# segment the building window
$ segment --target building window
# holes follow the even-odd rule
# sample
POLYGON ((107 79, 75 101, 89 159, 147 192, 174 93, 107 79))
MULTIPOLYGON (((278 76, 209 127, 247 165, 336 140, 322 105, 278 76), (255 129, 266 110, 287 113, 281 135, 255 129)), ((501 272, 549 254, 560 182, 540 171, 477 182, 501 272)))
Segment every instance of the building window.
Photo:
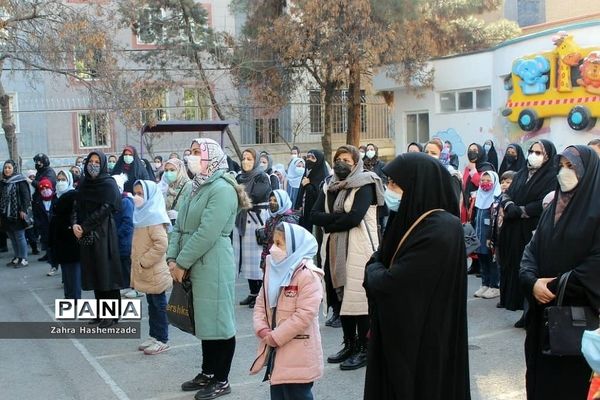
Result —
POLYGON ((411 142, 422 143, 426 143, 429 139, 429 112, 418 112, 416 113, 410 113, 406 115, 407 119, 407 124, 406 135, 407 143, 413 143, 411 142))
POLYGON ((311 134, 322 134, 323 128, 322 129, 321 96, 321 92, 318 90, 311 90, 309 93, 309 106, 310 124, 311 134))
POLYGON ((137 40, 138 44, 157 44, 162 39, 164 26, 163 19, 163 10, 156 8, 145 8, 140 11, 137 23, 137 40))
POLYGON ((281 141, 280 135, 279 120, 278 118, 256 118, 255 121, 255 144, 276 143, 280 143, 281 141))
POLYGON ((211 119, 212 106, 209 94, 206 90, 195 88, 184 88, 184 120, 206 120, 211 119))
POLYGON ((74 54, 74 63, 76 75, 81 79, 88 80, 96 79, 98 76, 97 66, 102 62, 102 51, 99 49, 85 49, 80 47, 75 49, 74 54))
POLYGON ((442 92, 439 95, 440 104, 439 106, 440 112, 445 113, 461 111, 474 111, 489 110, 491 107, 491 88, 489 87, 465 90, 442 92))
MULTIPOLYGON (((12 122, 15 126, 15 133, 19 133, 20 131, 19 120, 19 116, 17 106, 18 105, 17 98, 17 94, 15 93, 8 93, 9 99, 9 106, 11 113, 12 118, 12 122)), ((0 123, 0 134, 4 134, 5 133, 0 123)))
MULTIPOLYGON (((167 110, 168 108, 168 93, 165 91, 160 94, 153 96, 151 92, 148 92, 148 95, 142 95, 146 102, 143 110, 140 116, 142 124, 148 124, 152 125, 159 121, 167 121, 169 118, 167 110)), ((144 88, 141 93, 147 92, 144 88)))
MULTIPOLYGON (((348 90, 336 90, 333 96, 332 103, 332 129, 334 134, 346 134, 348 127, 348 90)), ((313 90, 309 92, 311 133, 322 133, 322 112, 320 91, 313 90)), ((361 107, 360 111, 361 115, 360 130, 363 133, 367 131, 368 116, 367 112, 366 95, 364 90, 361 90, 361 107)))
POLYGON ((545 22, 545 4, 544 0, 517 0, 517 22, 520 27, 523 27, 538 24, 545 22))
POLYGON ((78 123, 79 145, 80 148, 86 148, 109 147, 110 145, 109 125, 108 114, 104 113, 78 113, 78 123))

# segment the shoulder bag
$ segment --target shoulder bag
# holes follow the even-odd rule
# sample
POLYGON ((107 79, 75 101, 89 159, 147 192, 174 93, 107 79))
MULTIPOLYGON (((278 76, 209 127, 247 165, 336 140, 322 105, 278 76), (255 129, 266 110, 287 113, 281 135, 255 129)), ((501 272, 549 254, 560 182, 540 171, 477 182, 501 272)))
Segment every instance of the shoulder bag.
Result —
POLYGON ((390 262, 392 263, 395 259, 401 247, 408 237, 412 232, 416 226, 428 216, 438 211, 445 211, 442 209, 432 209, 422 214, 411 226, 406 232, 403 236, 397 247, 397 248, 390 262))
POLYGON ((590 307, 586 306, 562 306, 563 303, 567 282, 572 271, 561 275, 559 280, 556 306, 551 306, 544 309, 542 346, 542 353, 551 356, 582 356, 581 349, 581 343, 584 330, 594 330, 598 328, 599 322, 598 313, 590 307))

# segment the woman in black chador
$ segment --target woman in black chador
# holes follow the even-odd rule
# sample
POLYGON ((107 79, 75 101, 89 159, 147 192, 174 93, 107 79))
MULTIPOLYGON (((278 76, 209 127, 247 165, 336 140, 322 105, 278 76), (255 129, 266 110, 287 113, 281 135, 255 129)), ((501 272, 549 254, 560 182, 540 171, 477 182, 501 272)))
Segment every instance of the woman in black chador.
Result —
POLYGON ((380 249, 367 264, 364 283, 368 298, 371 328, 364 398, 370 400, 396 399, 401 400, 470 400, 467 333, 466 294, 467 284, 465 247, 458 203, 452 187, 450 174, 442 164, 428 155, 417 153, 408 153, 399 156, 385 166, 384 172, 388 177, 388 189, 403 195, 397 213, 387 226, 380 249), (415 226, 400 247, 400 242, 409 229, 424 213, 436 209, 415 226))
POLYGON ((525 344, 527 400, 563 399, 585 399, 592 371, 582 356, 550 356, 542 354, 543 342, 543 316, 545 307, 556 305, 557 286, 560 276, 570 271, 563 306, 589 306, 597 311, 600 307, 600 208, 597 203, 600 196, 600 162, 594 151, 584 146, 570 146, 561 154, 558 175, 558 188, 555 198, 542 215, 532 240, 525 249, 520 266, 520 282, 530 305, 526 318, 527 334, 525 344))
MULTIPOLYGON (((85 160, 84 170, 85 178, 80 184, 76 197, 72 222, 73 231, 80 243, 82 290, 94 290, 96 299, 119 299, 122 286, 122 276, 118 240, 116 227, 113 217, 113 212, 121 208, 121 195, 115 180, 108 174, 106 157, 101 151, 92 151, 85 160)), ((112 320, 94 321, 100 323, 102 327, 107 327, 117 322, 112 320)))
MULTIPOLYGON (((531 145, 528 151, 526 167, 521 169, 515 176, 511 185, 506 194, 502 196, 501 206, 504 210, 503 224, 498 241, 498 252, 499 262, 502 267, 500 289, 500 305, 511 311, 524 309, 524 297, 519 284, 519 268, 524 249, 529 242, 536 227, 543 210, 542 201, 547 194, 556 189, 556 169, 554 165, 556 150, 552 142, 545 140, 540 140, 531 145)), ((518 327, 523 327, 523 318, 514 325, 518 327)))

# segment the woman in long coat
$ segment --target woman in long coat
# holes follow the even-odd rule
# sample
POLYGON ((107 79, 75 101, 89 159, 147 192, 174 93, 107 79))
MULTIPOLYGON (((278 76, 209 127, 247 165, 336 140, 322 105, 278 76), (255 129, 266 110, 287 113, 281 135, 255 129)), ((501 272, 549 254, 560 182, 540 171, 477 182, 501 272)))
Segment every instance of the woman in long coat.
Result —
POLYGON ((252 209, 240 212, 235 223, 236 231, 233 236, 233 242, 236 260, 240 272, 240 276, 248 280, 250 294, 239 303, 253 308, 262 283, 263 273, 260 268, 262 248, 257 242, 255 233, 256 229, 262 228, 269 217, 268 208, 269 195, 272 191, 269 176, 259 167, 259 157, 254 149, 247 149, 243 151, 242 172, 236 176, 237 182, 245 187, 246 192, 252 201, 252 209))
POLYGON ((592 371, 582 356, 549 356, 542 353, 544 347, 543 332, 543 317, 545 308, 556 304, 557 286, 561 276, 570 271, 563 306, 588 306, 597 311, 600 307, 600 209, 597 204, 600 193, 600 162, 594 151, 585 146, 570 146, 562 153, 558 175, 559 186, 555 198, 542 215, 532 240, 525 249, 520 266, 520 282, 530 304, 526 319, 525 357, 527 366, 526 381, 528 400, 562 399, 585 399, 592 371))
MULTIPOLYGON (((512 311, 524 309, 524 297, 519 282, 519 268, 524 249, 529 242, 536 227, 543 210, 542 200, 549 192, 556 189, 556 170, 554 166, 554 159, 557 151, 551 141, 541 140, 532 144, 529 149, 527 167, 522 169, 515 176, 511 185, 506 194, 502 198, 501 205, 504 210, 503 226, 498 239, 498 251, 499 263, 502 267, 500 289, 501 293, 500 304, 507 309, 512 311)), ((517 326, 521 326, 522 320, 517 322, 517 326)))
MULTIPOLYGON (((121 196, 116 182, 108 173, 106 155, 99 151, 92 151, 86 159, 84 166, 84 179, 80 184, 75 202, 72 224, 73 233, 79 239, 81 260, 82 290, 94 290, 96 299, 120 299, 120 290, 123 284, 116 224, 113 218, 113 213, 121 208, 121 196)), ((91 322, 100 323, 100 327, 107 327, 115 324, 115 320, 97 320, 91 322)))
POLYGON ((169 239, 167 259, 173 278, 177 281, 181 281, 185 270, 189 272, 193 291, 196 335, 202 342, 202 371, 193 379, 184 383, 181 388, 185 391, 199 390, 203 396, 230 393, 228 377, 235 349, 235 290, 236 266, 230 237, 239 207, 243 205, 239 200, 243 194, 243 189, 237 187, 235 180, 226 172, 228 167, 226 156, 218 143, 210 139, 202 138, 192 141, 192 154, 188 159, 188 168, 194 175, 191 190, 184 192, 174 230, 169 239))
POLYGON ((389 179, 388 189, 403 195, 396 215, 388 223, 380 249, 367 264, 363 283, 368 296, 371 328, 364 398, 371 400, 413 400, 417 399, 438 400, 470 400, 466 296, 467 285, 466 268, 466 256, 462 225, 459 219, 459 208, 452 186, 450 174, 442 164, 425 154, 408 153, 399 156, 383 168, 389 179), (401 245, 401 240, 415 221, 426 212, 435 209, 442 209, 431 214, 418 224, 401 245))

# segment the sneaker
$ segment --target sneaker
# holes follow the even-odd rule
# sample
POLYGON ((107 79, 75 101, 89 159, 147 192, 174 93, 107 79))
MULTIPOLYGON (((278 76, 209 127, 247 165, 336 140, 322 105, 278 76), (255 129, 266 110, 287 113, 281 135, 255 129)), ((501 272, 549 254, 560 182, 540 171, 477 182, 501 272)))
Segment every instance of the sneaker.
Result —
POLYGON ((53 276, 57 274, 58 272, 58 268, 54 267, 51 267, 48 273, 47 272, 47 276, 53 276))
POLYGON ((498 288, 490 288, 484 292, 481 296, 483 298, 487 299, 491 299, 496 298, 500 296, 500 292, 498 288))
POLYGON ((133 299, 134 298, 143 297, 144 295, 143 293, 138 291, 134 289, 133 289, 124 295, 127 298, 133 299))
POLYGON ((159 354, 166 351, 170 349, 170 346, 166 343, 156 340, 154 343, 145 349, 144 350, 144 354, 149 355, 154 355, 159 354))
POLYGON ((196 391, 201 389, 205 387, 212 382, 214 376, 201 373, 196 376, 196 377, 189 381, 184 382, 181 386, 182 391, 196 391))
POLYGON ((213 380, 213 381, 197 392, 194 398, 196 400, 207 400, 214 399, 221 396, 231 393, 231 388, 228 382, 218 382, 213 380))
POLYGON ((474 293, 474 297, 482 297, 482 295, 490 288, 486 286, 482 286, 474 293))
POLYGON ((11 260, 11 261, 6 264, 6 266, 12 266, 12 267, 16 266, 19 262, 19 258, 17 257, 16 257, 11 260))
POLYGON ((156 339, 152 337, 151 337, 147 339, 138 346, 138 350, 140 351, 144 351, 144 350, 152 345, 156 342, 156 339))
POLYGON ((14 268, 18 268, 25 267, 29 265, 28 261, 25 259, 19 259, 21 260, 17 263, 19 264, 14 265, 14 268))

